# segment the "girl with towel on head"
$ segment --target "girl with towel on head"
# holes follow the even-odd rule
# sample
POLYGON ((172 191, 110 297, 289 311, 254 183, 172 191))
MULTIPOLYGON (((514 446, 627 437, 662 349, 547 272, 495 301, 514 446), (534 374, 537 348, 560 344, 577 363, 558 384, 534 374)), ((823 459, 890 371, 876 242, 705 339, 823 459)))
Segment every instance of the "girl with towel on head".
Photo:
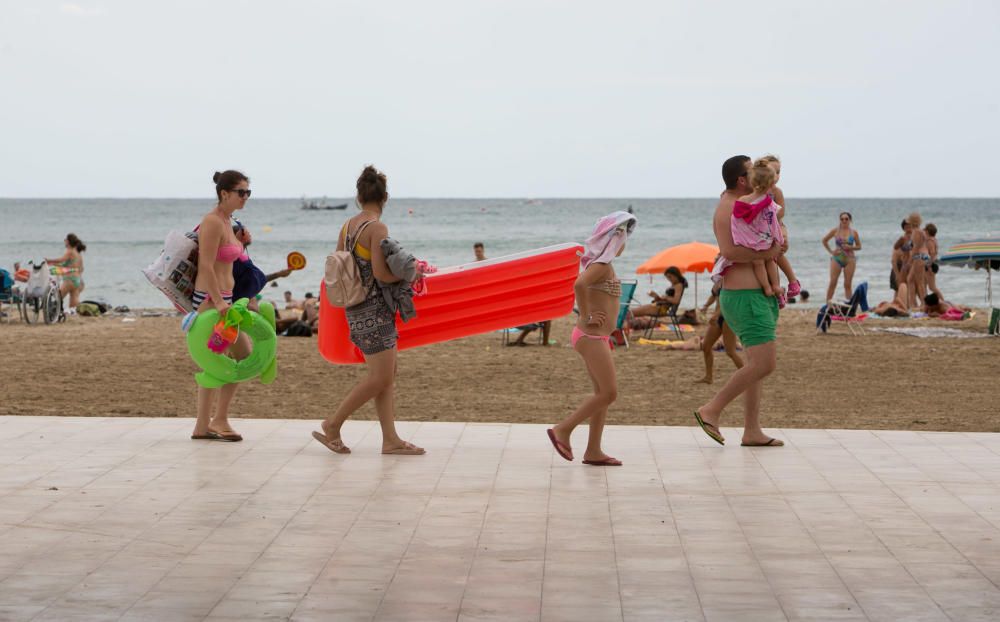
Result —
POLYGON ((549 438, 558 454, 569 462, 574 459, 570 443, 571 434, 578 425, 589 419, 589 435, 588 444, 583 456, 583 463, 595 466, 621 466, 623 462, 604 453, 601 447, 601 440, 608 408, 618 396, 614 364, 611 353, 610 334, 614 330, 620 302, 621 284, 611 264, 613 260, 623 252, 627 239, 635 228, 636 217, 624 211, 617 211, 598 220, 591 236, 585 242, 585 251, 581 259, 582 272, 576 281, 574 288, 580 315, 571 337, 572 346, 582 357, 594 387, 594 395, 588 398, 568 417, 547 431, 549 438))

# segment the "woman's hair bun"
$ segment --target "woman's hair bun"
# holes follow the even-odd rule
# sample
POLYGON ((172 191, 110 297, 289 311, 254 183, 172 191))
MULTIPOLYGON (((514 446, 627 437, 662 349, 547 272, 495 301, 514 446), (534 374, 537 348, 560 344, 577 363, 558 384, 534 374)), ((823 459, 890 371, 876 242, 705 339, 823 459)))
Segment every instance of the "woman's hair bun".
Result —
POLYGON ((213 176, 213 183, 218 183, 222 175, 222 173, 218 171, 216 171, 213 176))

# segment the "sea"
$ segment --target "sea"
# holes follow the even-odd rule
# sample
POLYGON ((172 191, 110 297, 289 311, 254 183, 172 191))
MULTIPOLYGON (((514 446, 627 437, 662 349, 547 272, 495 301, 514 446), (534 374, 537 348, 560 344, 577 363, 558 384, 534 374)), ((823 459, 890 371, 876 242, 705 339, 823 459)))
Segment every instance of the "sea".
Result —
MULTIPOLYGON (((636 267, 657 252, 674 245, 694 241, 714 243, 711 221, 717 198, 609 199, 391 199, 382 216, 392 236, 418 257, 442 268, 472 261, 474 243, 483 242, 488 257, 493 258, 560 243, 583 241, 599 217, 614 210, 632 209, 639 223, 626 249, 614 265, 620 278, 639 278, 640 301, 651 288, 662 290, 668 285, 662 276, 635 275, 636 267)), ((140 270, 157 259, 168 231, 191 231, 214 205, 212 200, 137 198, 0 199, 0 266, 10 270, 14 263, 62 255, 64 237, 72 231, 86 244, 83 299, 94 299, 129 308, 169 308, 168 300, 147 282, 140 270)), ((891 247, 901 232, 900 221, 913 211, 937 225, 941 253, 958 241, 1000 231, 1000 199, 789 199, 785 218, 790 240, 789 258, 814 306, 822 303, 829 280, 830 258, 821 246, 821 238, 837 225, 839 212, 850 211, 861 240, 855 284, 868 280, 870 303, 892 298, 889 282, 891 247)), ((289 251, 304 253, 308 266, 264 290, 267 298, 278 300, 286 289, 299 299, 307 292, 318 293, 326 255, 334 249, 340 227, 356 210, 353 199, 328 199, 329 204, 348 203, 347 210, 302 210, 300 199, 251 198, 237 216, 253 234, 249 255, 265 273, 284 269, 289 251)), ((948 300, 970 306, 986 306, 986 274, 967 268, 942 266, 937 283, 948 300)), ((710 288, 708 274, 688 275, 692 286, 682 306, 692 307, 703 302, 710 288)), ((836 296, 845 295, 840 284, 836 296)))

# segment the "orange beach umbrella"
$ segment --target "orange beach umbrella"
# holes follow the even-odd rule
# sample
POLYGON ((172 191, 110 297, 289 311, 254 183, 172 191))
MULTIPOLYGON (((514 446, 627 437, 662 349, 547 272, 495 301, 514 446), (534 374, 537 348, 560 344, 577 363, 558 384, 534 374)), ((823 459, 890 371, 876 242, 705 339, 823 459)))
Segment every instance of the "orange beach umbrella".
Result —
POLYGON ((719 252, 719 248, 715 245, 692 241, 692 242, 670 247, 658 253, 639 266, 635 271, 639 274, 662 274, 669 266, 674 266, 683 272, 695 272, 695 303, 697 307, 697 273, 711 271, 714 266, 715 258, 719 252))
POLYGON ((691 272, 698 273, 712 270, 715 258, 720 249, 715 245, 698 242, 691 242, 671 247, 659 252, 638 267, 635 271, 640 274, 662 274, 669 266, 675 266, 683 272, 691 272))

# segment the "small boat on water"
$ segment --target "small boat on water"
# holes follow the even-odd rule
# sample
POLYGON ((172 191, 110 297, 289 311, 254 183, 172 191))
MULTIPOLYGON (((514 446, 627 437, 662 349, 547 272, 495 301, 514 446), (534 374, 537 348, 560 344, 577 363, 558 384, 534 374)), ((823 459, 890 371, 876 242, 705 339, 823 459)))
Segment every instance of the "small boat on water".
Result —
POLYGON ((346 210, 348 203, 335 204, 331 205, 327 203, 325 196, 322 201, 308 200, 303 196, 301 204, 301 209, 314 211, 317 210, 346 210))

